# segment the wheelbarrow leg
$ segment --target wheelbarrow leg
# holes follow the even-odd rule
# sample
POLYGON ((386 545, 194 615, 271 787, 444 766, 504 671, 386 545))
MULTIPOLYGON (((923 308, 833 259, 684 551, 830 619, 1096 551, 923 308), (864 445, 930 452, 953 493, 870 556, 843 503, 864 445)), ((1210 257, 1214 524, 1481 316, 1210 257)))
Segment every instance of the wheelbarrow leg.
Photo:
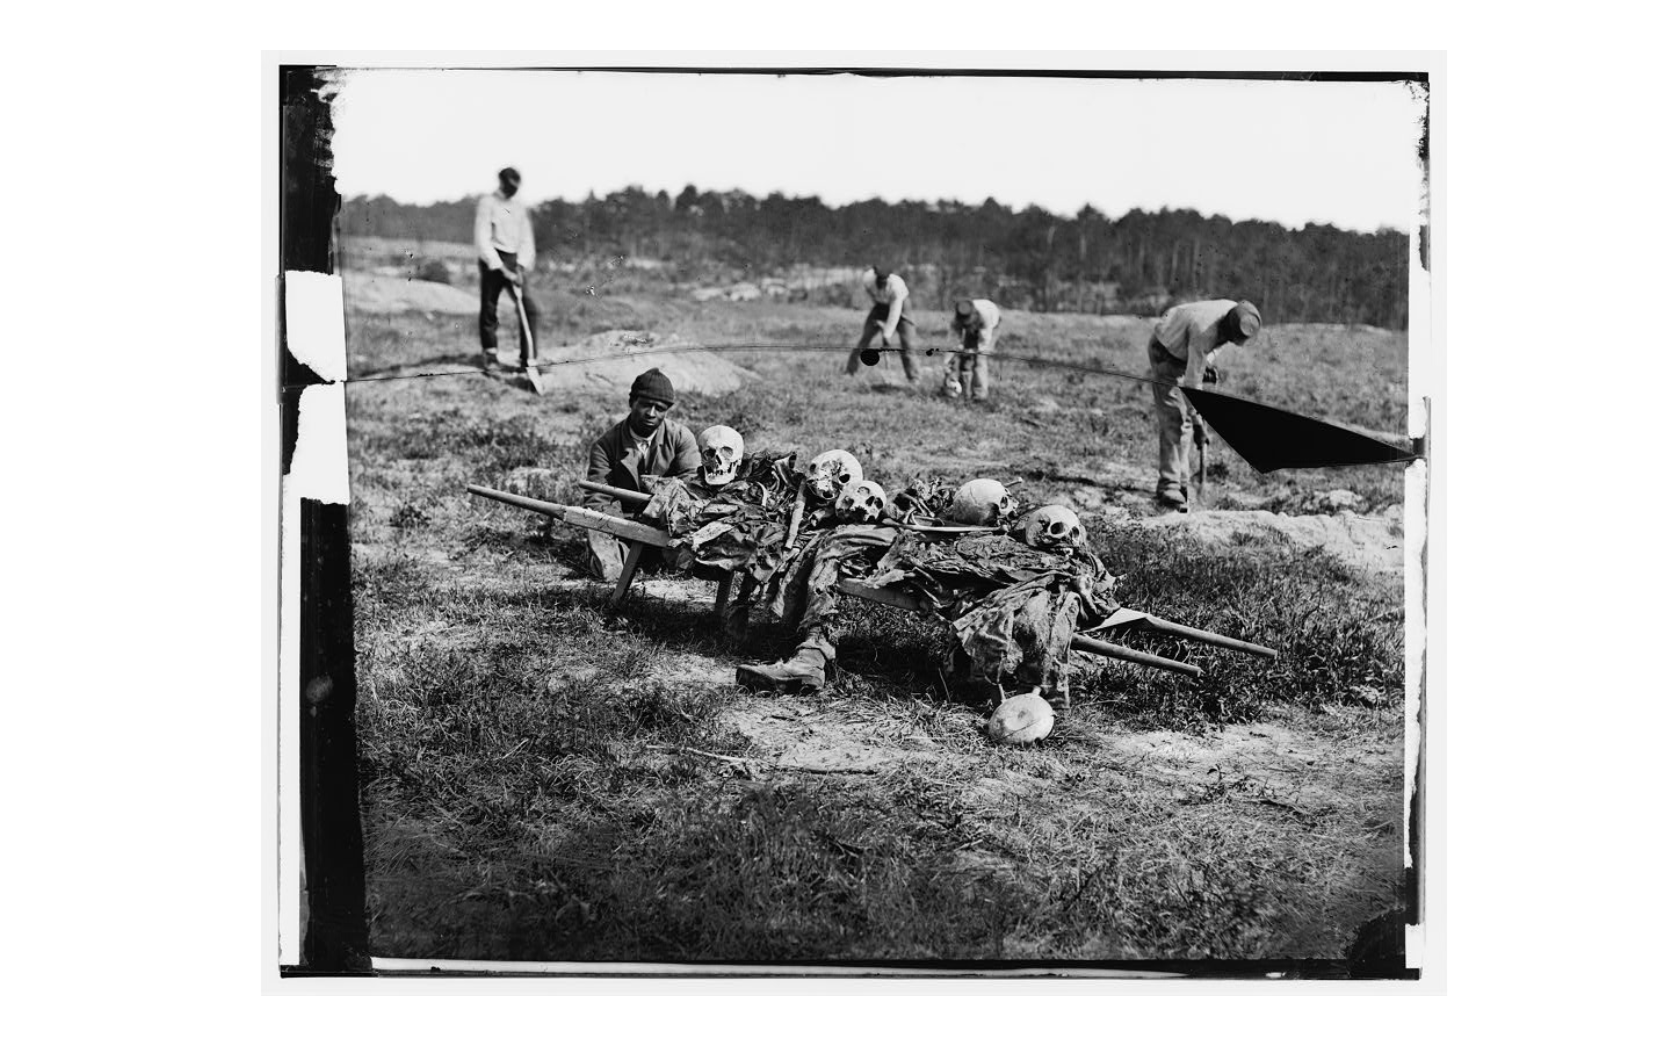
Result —
POLYGON ((639 560, 645 546, 644 542, 632 541, 629 545, 624 561, 624 565, 617 584, 608 604, 609 608, 617 606, 625 596, 638 566, 639 560))
POLYGON ((729 616, 731 592, 735 579, 734 572, 728 572, 718 584, 714 606, 714 617, 720 622, 726 622, 729 616))

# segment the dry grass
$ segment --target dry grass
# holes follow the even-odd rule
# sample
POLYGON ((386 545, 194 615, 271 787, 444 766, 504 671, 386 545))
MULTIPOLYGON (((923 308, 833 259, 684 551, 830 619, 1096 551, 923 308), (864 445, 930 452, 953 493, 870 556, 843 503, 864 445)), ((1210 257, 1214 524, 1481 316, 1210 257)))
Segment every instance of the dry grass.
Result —
MULTIPOLYGON (((403 957, 612 960, 1343 958, 1360 923, 1394 906, 1401 881, 1401 625, 1398 583, 1261 540, 1217 550, 1087 513, 1098 550, 1127 580, 1127 602, 1181 622, 1262 641, 1283 651, 1275 665, 1199 647, 1200 683, 1097 660, 1081 666, 1072 714, 1041 747, 1006 751, 984 740, 980 700, 948 694, 931 658, 945 641, 940 624, 848 603, 838 682, 820 697, 778 701, 741 693, 731 682, 734 663, 780 655, 788 640, 767 625, 745 646, 730 645, 706 621, 708 585, 663 578, 634 595, 621 618, 604 616, 603 589, 580 580, 582 540, 518 512, 467 499, 464 484, 539 485, 566 499, 586 441, 623 408, 558 393, 542 401, 483 376, 352 384, 350 399, 355 595, 370 910, 375 954, 403 957)), ((1147 392, 1124 383, 1006 364, 992 405, 962 408, 886 386, 887 366, 850 385, 837 380, 843 354, 760 352, 740 357, 767 382, 676 410, 693 426, 729 421, 756 447, 853 447, 886 483, 932 469, 1008 477, 1027 500, 1065 492, 1069 475, 1109 478, 1152 462, 1147 392)), ((1399 336, 1311 329, 1268 333, 1227 389, 1380 429, 1399 429, 1404 391, 1399 336)), ((535 289, 572 337, 610 327, 643 327, 704 343, 849 344, 858 312, 783 304, 694 304, 535 289)), ((465 363, 477 349, 471 318, 351 318, 352 372, 465 363)), ((1010 315, 1004 350, 1143 370, 1135 321, 1010 315)), ((1376 511, 1400 499, 1399 471, 1380 467, 1260 478, 1227 454, 1221 496, 1285 511, 1332 487, 1354 489, 1376 511)), ((933 314, 920 310, 928 342, 936 338, 933 314)))

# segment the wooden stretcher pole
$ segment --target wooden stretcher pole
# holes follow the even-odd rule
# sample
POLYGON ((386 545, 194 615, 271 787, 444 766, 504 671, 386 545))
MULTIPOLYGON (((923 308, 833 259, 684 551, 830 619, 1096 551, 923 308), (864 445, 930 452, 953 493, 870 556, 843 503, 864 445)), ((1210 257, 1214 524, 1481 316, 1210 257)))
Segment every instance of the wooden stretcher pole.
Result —
POLYGON ((1199 666, 1173 660, 1153 654, 1131 649, 1084 635, 1075 635, 1071 644, 1072 649, 1146 665, 1160 669, 1199 676, 1203 671, 1199 666))
POLYGON ((578 482, 579 487, 589 491, 611 496, 627 504, 638 506, 644 506, 652 499, 648 494, 604 484, 585 480, 578 482))
POLYGON ((639 542, 649 546, 663 548, 669 545, 670 535, 652 526, 587 508, 550 503, 470 484, 467 489, 471 494, 542 514, 581 527, 610 533, 630 542, 639 542))
POLYGON ((1217 646, 1275 659, 1279 654, 1275 649, 1175 623, 1146 614, 1139 621, 1157 632, 1217 646))

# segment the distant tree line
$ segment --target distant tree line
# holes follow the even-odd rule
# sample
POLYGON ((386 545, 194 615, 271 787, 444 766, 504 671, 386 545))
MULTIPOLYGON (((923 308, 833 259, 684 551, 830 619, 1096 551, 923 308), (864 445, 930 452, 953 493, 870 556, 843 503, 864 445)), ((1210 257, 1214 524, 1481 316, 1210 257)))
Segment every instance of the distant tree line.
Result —
MULTIPOLYGON (((1131 211, 1115 219, 1088 205, 1070 219, 1033 206, 1017 211, 990 199, 977 206, 954 201, 887 203, 878 199, 831 207, 814 197, 699 191, 691 184, 674 197, 633 187, 578 202, 556 199, 533 206, 533 220, 540 252, 558 261, 620 256, 659 259, 681 280, 770 276, 797 264, 862 267, 879 262, 911 276, 914 295, 923 302, 965 294, 995 297, 1002 305, 1044 311, 1153 313, 1176 301, 1212 295, 1246 298, 1258 304, 1268 320, 1353 323, 1403 329, 1407 320, 1407 237, 1389 228, 1366 234, 1313 223, 1295 231, 1273 222, 1206 217, 1193 210, 1131 211)), ((471 242, 476 198, 418 206, 379 196, 350 198, 341 213, 342 234, 471 242)))

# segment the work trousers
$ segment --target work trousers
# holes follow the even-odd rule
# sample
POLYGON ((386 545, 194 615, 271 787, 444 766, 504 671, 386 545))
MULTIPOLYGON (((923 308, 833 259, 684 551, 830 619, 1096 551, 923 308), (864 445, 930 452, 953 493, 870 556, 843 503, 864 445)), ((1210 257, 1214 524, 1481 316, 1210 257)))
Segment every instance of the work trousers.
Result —
MULTIPOLYGON (((493 353, 498 345, 498 323, 497 312, 500 298, 504 291, 512 292, 512 285, 500 270, 491 270, 481 259, 478 264, 481 281, 481 296, 479 318, 481 346, 487 353, 493 353)), ((540 311, 528 293, 522 295, 526 321, 530 331, 530 340, 516 318, 515 325, 518 331, 522 366, 536 362, 537 350, 534 344, 540 311)), ((515 254, 497 251, 506 270, 516 272, 520 269, 515 254)))
MULTIPOLYGON (((860 365, 862 351, 868 347, 880 332, 880 324, 886 321, 890 312, 889 307, 877 303, 872 309, 865 321, 862 337, 850 355, 846 368, 846 375, 856 374, 860 365)), ((915 326, 906 313, 901 312, 896 331, 905 375, 912 383, 918 379, 919 373, 916 357, 914 330, 915 326)))
POLYGON ((982 340, 980 332, 965 332, 963 336, 963 353, 953 352, 946 353, 944 391, 946 396, 954 399, 964 397, 977 401, 985 401, 989 394, 989 354, 996 339, 989 337, 982 340))
POLYGON ((1187 367, 1186 362, 1176 359, 1156 340, 1152 338, 1148 350, 1159 445, 1157 493, 1173 489, 1185 495, 1190 474, 1189 457, 1195 415, 1180 385, 1187 367))

